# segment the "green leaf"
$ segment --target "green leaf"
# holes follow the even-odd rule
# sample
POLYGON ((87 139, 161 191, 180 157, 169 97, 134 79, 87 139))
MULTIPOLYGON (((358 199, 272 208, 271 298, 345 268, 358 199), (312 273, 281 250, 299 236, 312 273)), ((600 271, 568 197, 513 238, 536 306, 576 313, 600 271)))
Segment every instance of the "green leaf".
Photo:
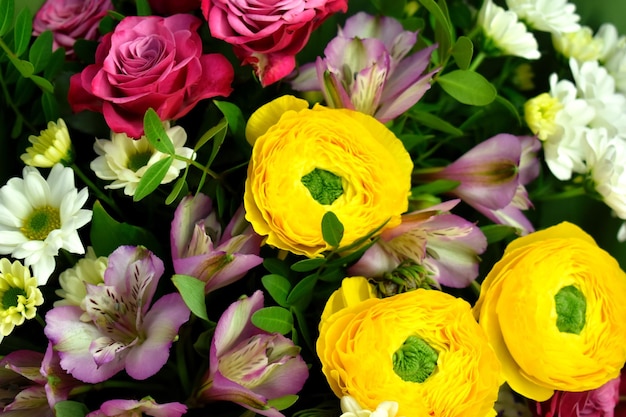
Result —
POLYGON ((449 53, 449 48, 452 43, 452 41, 454 34, 452 25, 447 15, 447 8, 445 12, 434 0, 418 0, 430 13, 434 17, 436 22, 435 29, 435 40, 439 45, 440 62, 445 61, 449 53))
POLYGON ((308 305, 310 301, 312 296, 313 290, 317 282, 318 278, 317 274, 309 275, 298 282, 291 291, 286 301, 289 306, 293 306, 298 308, 303 309, 308 305))
POLYGON ((245 140, 245 129, 246 121, 239 107, 234 104, 229 102, 221 101, 214 100, 213 102, 223 114, 227 121, 230 129, 233 135, 234 136, 239 139, 245 140))
POLYGON ((480 228, 483 233, 487 239, 488 244, 490 244, 504 240, 509 238, 516 237, 518 233, 516 228, 511 226, 496 224, 484 226, 480 228))
POLYGON ((152 14, 150 6, 148 1, 146 0, 136 0, 136 4, 137 14, 139 16, 149 16, 152 14))
POLYGON ((266 258, 263 262, 263 266, 266 270, 272 274, 275 274, 283 276, 288 276, 290 270, 286 263, 280 259, 274 258, 266 258))
POLYGON ((305 259, 297 262, 291 265, 291 270, 298 272, 307 272, 312 271, 317 269, 321 266, 326 262, 326 258, 313 258, 309 259, 305 259))
POLYGON ((463 136, 464 132, 458 128, 454 126, 448 122, 440 118, 434 114, 429 112, 412 110, 409 115, 414 119, 421 124, 430 128, 444 132, 450 134, 454 136, 463 136))
POLYGON ((293 327, 293 318, 291 312, 283 307, 275 306, 270 306, 258 310, 252 315, 251 320, 252 324, 261 329, 270 333, 279 333, 284 335, 290 332, 293 327))
POLYGON ((104 209, 99 201, 96 201, 93 206, 93 214, 90 233, 90 240, 95 252, 97 256, 108 256, 121 245, 141 245, 146 247, 156 253, 161 252, 159 242, 151 232, 145 229, 126 223, 119 222, 112 218, 104 209))
POLYGON ((0 36, 3 36, 10 31, 13 26, 14 17, 15 9, 14 0, 0 0, 0 36))
POLYGON ((41 97, 42 108, 43 108, 45 119, 49 121, 56 121, 59 117, 59 107, 56 98, 52 93, 44 92, 41 97))
POLYGON ((218 124, 212 127, 203 134, 198 141, 194 147, 194 150, 197 151, 215 136, 220 135, 225 136, 228 128, 228 123, 226 118, 222 118, 218 124))
POLYGON ((324 215, 322 219, 321 226, 323 239, 330 245, 337 248, 340 244, 344 232, 344 228, 342 224, 337 217, 332 211, 327 211, 324 215))
POLYGON ((9 55, 9 59, 14 66, 20 73, 23 78, 30 78, 34 73, 34 66, 28 61, 17 58, 13 56, 9 55))
POLYGON ((48 30, 36 37, 29 51, 29 61, 33 64, 35 73, 38 73, 44 70, 48 64, 52 55, 53 37, 52 32, 48 30))
POLYGON ((160 152, 170 155, 175 155, 175 148, 173 143, 167 134, 164 128, 163 123, 153 108, 149 108, 144 115, 144 127, 145 135, 154 148, 160 152))
POLYGON ((85 404, 79 402, 66 400, 57 402, 54 406, 55 414, 56 417, 84 417, 89 411, 85 404))
POLYGON ((186 181, 186 177, 189 169, 185 169, 182 176, 177 180, 172 190, 166 199, 165 202, 166 205, 169 205, 173 203, 181 193, 183 189, 188 189, 186 181))
POLYGON ((395 17, 393 18, 399 19, 404 16, 404 12, 406 5, 406 0, 392 0, 394 1, 386 0, 372 0, 372 2, 381 15, 395 17))
POLYGON ((299 396, 297 395, 288 395, 278 398, 270 399, 267 401, 267 405, 275 408, 280 411, 290 407, 298 400, 299 396))
POLYGON ((15 47, 14 51, 16 56, 19 57, 27 51, 30 42, 32 31, 32 22, 33 18, 32 13, 29 8, 23 8, 18 14, 15 21, 14 34, 14 41, 15 47))
POLYGON ((31 75, 31 77, 29 77, 43 92, 48 93, 53 93, 54 91, 54 87, 51 82, 47 80, 47 79, 37 75, 31 75))
POLYGON ((464 36, 460 36, 457 40, 452 49, 452 55, 458 67, 463 70, 467 70, 470 66, 473 55, 473 44, 469 37, 464 36))
POLYGON ((284 276, 274 274, 264 275, 261 279, 263 285, 270 295, 280 306, 285 307, 287 306, 287 297, 291 289, 291 285, 289 281, 284 276))
POLYGON ((495 97, 495 102, 501 105, 511 113, 515 118, 517 122, 518 126, 522 126, 522 120, 520 115, 515 106, 515 105, 505 98, 499 95, 495 97))
POLYGON ((154 191, 161 183, 167 173, 173 161, 173 156, 167 156, 167 157, 158 161, 148 168, 137 185, 137 188, 133 197, 133 201, 139 201, 154 191))
POLYGON ((460 183, 459 181, 441 179, 437 179, 426 184, 420 185, 415 187, 411 189, 412 196, 416 196, 422 194, 430 194, 435 195, 444 193, 455 189, 460 183))
POLYGON ((209 321, 207 314, 205 299, 205 293, 204 291, 206 283, 194 277, 186 275, 175 274, 171 279, 178 290, 184 302, 194 315, 205 321, 209 321))
POLYGON ((465 70, 455 70, 439 77, 438 82, 445 92, 463 104, 478 106, 484 106, 493 102, 497 95, 497 90, 493 85, 480 74, 473 71, 465 70))

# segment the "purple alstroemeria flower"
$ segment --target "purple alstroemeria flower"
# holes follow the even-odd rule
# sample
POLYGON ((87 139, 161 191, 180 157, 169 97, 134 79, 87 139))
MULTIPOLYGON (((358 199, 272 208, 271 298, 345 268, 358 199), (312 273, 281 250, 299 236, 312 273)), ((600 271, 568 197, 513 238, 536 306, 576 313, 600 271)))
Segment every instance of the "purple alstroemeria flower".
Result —
POLYGON ((460 184, 450 193, 459 198, 496 223, 514 226, 522 234, 527 234, 534 230, 532 225, 521 211, 531 207, 524 185, 536 178, 539 172, 539 165, 536 155, 541 145, 536 137, 528 136, 520 137, 503 133, 492 137, 475 146, 447 167, 415 173, 413 178, 418 182, 425 182, 440 179, 456 181, 460 184))
POLYGON ((479 255, 487 248, 487 241, 484 235, 476 225, 460 217, 448 212, 461 200, 451 200, 425 209, 403 215, 402 222, 399 226, 384 231, 377 242, 367 249, 360 259, 348 269, 348 274, 352 276, 380 277, 385 273, 392 271, 407 260, 423 266, 429 273, 429 277, 438 283, 449 287, 460 288, 468 286, 478 275, 479 255))
POLYGON ((186 413, 187 407, 180 403, 176 402, 160 404, 156 403, 151 397, 145 397, 140 400, 108 400, 101 405, 100 409, 89 413, 85 417, 135 417, 143 415, 157 417, 179 417, 186 413))
POLYGON ((58 355, 53 350, 50 343, 45 354, 28 350, 13 351, 0 360, 0 415, 50 417, 54 416, 53 410, 56 403, 68 399, 72 390, 84 384, 76 380, 60 368, 58 355))
POLYGON ((295 394, 301 390, 308 376, 308 367, 299 354, 300 349, 289 339, 277 333, 268 333, 254 326, 251 322, 252 314, 263 307, 264 299, 262 291, 258 290, 250 297, 243 298, 230 305, 220 318, 216 327, 210 350, 210 364, 196 397, 199 402, 222 401, 231 401, 262 415, 272 417, 283 417, 282 413, 268 404, 268 400, 295 394))
POLYGON ((47 313, 45 332, 61 359, 60 366, 81 381, 92 383, 104 381, 123 369, 134 379, 143 380, 157 373, 169 358, 169 351, 181 325, 188 321, 190 312, 178 293, 167 294, 159 299, 151 306, 153 297, 160 278, 164 270, 163 262, 144 247, 121 246, 110 255, 108 266, 105 272, 103 285, 86 284, 87 291, 85 311, 79 306, 63 306, 55 307, 47 313), (86 311, 88 320, 80 319, 86 311))
POLYGON ((417 103, 429 88, 432 77, 438 70, 425 73, 430 61, 434 45, 408 55, 417 41, 417 32, 405 31, 399 21, 387 16, 376 17, 360 12, 346 20, 344 27, 339 29, 338 36, 329 42, 324 51, 324 57, 318 57, 315 63, 306 64, 301 67, 298 75, 291 83, 294 90, 305 91, 321 90, 329 107, 353 109, 373 116, 382 122, 386 122, 395 118, 417 103))
POLYGON ((206 282, 205 290, 206 294, 240 279, 250 269, 262 263, 263 259, 258 256, 262 238, 254 232, 249 223, 245 220, 243 207, 239 208, 223 232, 209 197, 203 194, 198 194, 194 196, 187 196, 179 204, 175 212, 171 227, 170 240, 174 269, 177 274, 189 275, 206 282))

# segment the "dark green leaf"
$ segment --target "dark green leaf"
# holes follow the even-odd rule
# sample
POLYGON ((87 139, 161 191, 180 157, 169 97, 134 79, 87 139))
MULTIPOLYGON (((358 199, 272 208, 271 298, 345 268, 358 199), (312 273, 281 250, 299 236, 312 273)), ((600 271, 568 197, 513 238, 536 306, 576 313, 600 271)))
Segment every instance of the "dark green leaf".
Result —
POLYGON ((167 156, 167 157, 158 161, 148 168, 137 185, 137 188, 133 197, 133 201, 139 201, 151 193, 160 185, 171 165, 173 161, 173 156, 167 156))
POLYGON ((51 31, 45 31, 36 37, 29 51, 29 61, 33 64, 35 73, 38 73, 44 70, 48 64, 52 55, 53 36, 51 31))
POLYGON ((24 78, 30 78, 34 73, 34 66, 28 61, 17 58, 13 56, 9 55, 9 58, 11 62, 24 78))
POLYGON ((266 258, 263 262, 263 266, 266 270, 272 274, 275 274, 283 276, 288 276, 290 270, 286 263, 280 259, 274 258, 266 258))
POLYGON ((493 85, 480 74, 473 71, 465 70, 455 70, 439 77, 438 82, 444 90, 451 96, 463 104, 478 106, 484 106, 493 102, 497 95, 497 90, 493 85))
POLYGON ((205 299, 205 282, 191 276, 175 274, 171 279, 178 290, 185 303, 192 313, 201 319, 209 321, 207 314, 205 299))
POLYGON ((270 333, 279 333, 284 335, 292 331, 293 325, 293 318, 290 311, 282 307, 274 306, 258 309, 252 316, 251 321, 253 325, 261 329, 270 333))
POLYGON ((326 258, 313 258, 309 259, 305 259, 292 264, 290 268, 294 271, 299 272, 307 272, 312 271, 317 269, 321 266, 326 262, 326 258))
POLYGON ((444 193, 455 189, 460 183, 459 181, 448 180, 442 179, 438 179, 422 185, 417 186, 411 189, 411 195, 416 196, 422 194, 430 194, 435 195, 444 193))
POLYGON ((167 134, 164 128, 163 123, 153 108, 149 108, 144 115, 144 126, 145 136, 155 149, 163 153, 170 155, 175 155, 175 148, 173 143, 167 134))
POLYGON ((337 217, 332 211, 327 211, 324 215, 322 219, 321 226, 323 239, 330 245, 337 248, 340 244, 344 232, 344 228, 342 224, 337 217))
POLYGON ((430 128, 444 132, 450 134, 454 136, 463 136, 464 132, 451 124, 432 113, 423 111, 411 111, 410 116, 420 123, 430 128))
POLYGON ((450 22, 446 12, 433 0, 418 0, 430 13, 435 18, 436 24, 435 28, 436 34, 435 41, 439 44, 440 62, 445 60, 449 53, 449 47, 452 43, 452 40, 454 36, 453 28, 451 22, 450 22))
POLYGON ((44 77, 48 79, 48 80, 52 80, 56 78, 62 69, 65 62, 65 52, 64 48, 58 48, 52 53, 48 63, 44 69, 44 77))
POLYGON ((406 5, 406 0, 392 0, 394 1, 386 0, 372 0, 372 2, 376 8, 377 8, 381 15, 395 17, 393 18, 399 19, 404 16, 404 12, 406 5))
POLYGON ((40 76, 36 75, 31 75, 33 76, 29 77, 43 92, 48 93, 53 93, 54 91, 54 87, 51 82, 44 78, 40 76))
POLYGON ((495 97, 495 102, 501 105, 509 111, 515 118, 519 127, 522 125, 522 120, 520 115, 515 106, 510 101, 499 95, 495 97))
POLYGON ((103 17, 99 23, 98 28, 99 33, 103 35, 113 31, 116 23, 116 20, 121 20, 119 19, 114 19, 109 12, 108 14, 103 17))
POLYGON ((56 121, 59 117, 59 110, 57 101, 55 96, 50 93, 44 92, 41 98, 42 107, 44 112, 45 119, 49 121, 56 121))
POLYGON ((32 22, 33 18, 32 13, 29 8, 23 8, 18 14, 15 21, 14 34, 14 51, 16 56, 19 57, 27 51, 30 42, 32 31, 32 22))
POLYGON ((172 190, 166 199, 164 204, 168 205, 172 204, 178 197, 181 193, 183 189, 187 189, 186 177, 189 169, 185 169, 182 176, 177 180, 172 190))
POLYGON ((214 103, 223 114, 227 121, 230 129, 234 137, 244 140, 245 136, 245 128, 246 122, 240 109, 237 105, 229 102, 213 100, 214 103))
POLYGON ((228 128, 228 123, 226 118, 222 118, 217 125, 212 127, 202 135, 194 147, 194 150, 198 151, 205 144, 210 140, 217 135, 225 136, 228 128))
POLYGON ((504 225, 494 224, 490 225, 484 226, 480 228, 483 233, 487 239, 488 245, 505 239, 510 238, 516 237, 518 233, 515 227, 504 225))
POLYGON ((285 307, 287 306, 286 300, 289 293, 291 289, 291 285, 289 281, 284 277, 280 275, 273 274, 269 274, 262 277, 262 283, 264 287, 270 295, 280 306, 285 307))
POLYGON ((85 404, 79 402, 66 400, 55 403, 54 408, 56 417, 84 417, 89 411, 85 404))
POLYGON ((0 36, 3 36, 10 31, 13 26, 14 14, 15 13, 14 8, 14 0, 0 0, 0 36))
POLYGON ((285 409, 293 405, 298 399, 298 395, 287 395, 282 397, 278 398, 271 399, 267 401, 267 405, 275 408, 280 411, 285 409))
POLYGON ((141 245, 146 247, 156 253, 162 252, 158 241, 150 231, 127 223, 121 223, 112 218, 104 209, 99 201, 96 201, 93 206, 93 214, 90 233, 90 240, 95 252, 99 256, 108 256, 121 245, 141 245))
POLYGON ((467 70, 470 66, 473 55, 473 44, 469 37, 464 36, 460 36, 457 40, 452 49, 452 55, 454 58, 457 65, 460 69, 467 70))
POLYGON ((312 296, 313 290, 317 282, 318 278, 317 274, 313 274, 304 278, 294 286, 287 298, 287 305, 302 309, 306 308, 310 301, 312 296))
POLYGON ((136 0, 137 15, 140 16, 149 16, 152 14, 150 6, 148 1, 146 0, 136 0))
POLYGON ((315 351, 312 341, 309 328, 309 323, 301 310, 297 308, 291 307, 292 313, 296 320, 298 324, 298 328, 303 339, 310 351, 315 351))

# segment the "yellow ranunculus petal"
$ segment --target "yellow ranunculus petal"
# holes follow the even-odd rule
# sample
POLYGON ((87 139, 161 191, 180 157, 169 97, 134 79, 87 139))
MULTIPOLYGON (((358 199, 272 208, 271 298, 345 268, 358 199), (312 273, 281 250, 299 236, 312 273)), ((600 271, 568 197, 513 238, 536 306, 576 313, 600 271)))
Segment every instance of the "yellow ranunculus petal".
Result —
POLYGON ((245 132, 246 140, 253 146, 257 138, 265 133, 272 125, 276 124, 282 115, 286 112, 291 110, 298 111, 308 108, 308 101, 289 95, 284 95, 262 106, 253 113, 249 119, 246 126, 245 132))
POLYGON ((342 284, 340 288, 332 294, 326 304, 321 316, 321 321, 323 321, 331 315, 344 308, 349 307, 368 299, 377 297, 373 287, 365 277, 349 277, 342 280, 342 284))

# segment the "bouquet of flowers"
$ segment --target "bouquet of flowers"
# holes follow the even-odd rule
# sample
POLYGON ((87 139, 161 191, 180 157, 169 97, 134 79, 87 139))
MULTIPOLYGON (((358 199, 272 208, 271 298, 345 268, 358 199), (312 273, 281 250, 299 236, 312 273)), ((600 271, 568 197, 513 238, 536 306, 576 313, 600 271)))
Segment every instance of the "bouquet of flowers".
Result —
POLYGON ((381 417, 626 416, 620 395, 620 374, 626 359, 626 259, 623 245, 626 235, 626 37, 610 22, 592 30, 567 0, 177 0, 0 0, 0 143, 0 415, 73 417, 156 416, 381 417))

